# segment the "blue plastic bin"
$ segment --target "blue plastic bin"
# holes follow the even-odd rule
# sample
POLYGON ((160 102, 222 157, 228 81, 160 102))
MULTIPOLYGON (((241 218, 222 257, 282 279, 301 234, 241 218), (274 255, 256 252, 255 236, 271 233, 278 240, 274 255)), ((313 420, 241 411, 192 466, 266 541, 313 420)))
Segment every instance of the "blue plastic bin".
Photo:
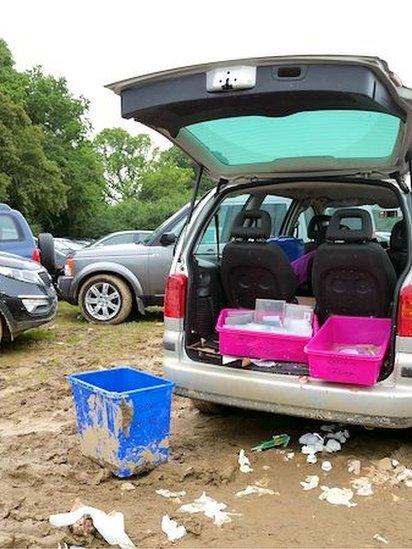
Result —
POLYGON ((149 470, 168 459, 169 447, 171 400, 174 385, 171 381, 142 372, 130 367, 119 367, 108 370, 78 373, 68 376, 74 399, 82 453, 109 468, 117 477, 126 477, 149 470))
POLYGON ((283 249, 287 256, 290 262, 294 261, 303 255, 305 251, 305 246, 303 240, 295 237, 285 236, 281 236, 268 239, 269 243, 277 245, 283 249))

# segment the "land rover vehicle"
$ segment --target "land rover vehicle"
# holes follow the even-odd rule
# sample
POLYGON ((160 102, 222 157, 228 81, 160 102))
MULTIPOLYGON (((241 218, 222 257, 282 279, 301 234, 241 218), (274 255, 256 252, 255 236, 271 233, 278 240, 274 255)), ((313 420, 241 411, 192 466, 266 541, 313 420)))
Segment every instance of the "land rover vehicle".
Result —
POLYGON ((66 260, 64 275, 58 277, 58 289, 61 298, 73 304, 78 304, 84 317, 90 322, 117 324, 127 319, 134 308, 143 314, 147 305, 162 305, 165 285, 173 256, 174 245, 187 217, 187 205, 160 225, 149 237, 145 243, 139 244, 131 243, 84 247, 66 260))
POLYGON ((194 198, 203 174, 216 179, 216 188, 199 200, 177 245, 165 296, 164 372, 176 383, 176 393, 206 403, 229 405, 327 420, 383 427, 412 427, 412 292, 411 245, 412 90, 404 86, 379 58, 347 56, 308 56, 252 59, 193 66, 131 79, 109 86, 122 98, 122 114, 157 130, 189 154, 199 165, 194 198), (377 383, 370 387, 356 387, 309 378, 306 365, 278 361, 268 371, 252 364, 246 370, 238 359, 226 362, 217 349, 215 325, 220 309, 253 302, 252 297, 281 297, 291 300, 312 297, 321 322, 330 314, 391 317, 392 325, 390 351, 377 383), (270 264, 265 240, 276 222, 281 235, 293 236, 301 215, 315 218, 314 238, 307 243, 314 253, 309 282, 300 289, 280 253, 270 264), (385 216, 390 210, 399 212, 387 250, 375 240, 369 208, 385 216), (243 199, 242 215, 235 217, 227 239, 222 235, 220 208, 234 196, 243 199), (291 200, 283 219, 275 219, 265 211, 265 203, 273 196, 291 200), (209 239, 215 230, 215 249, 205 254, 202 240, 209 239), (326 215, 328 207, 336 210, 331 219, 326 215))

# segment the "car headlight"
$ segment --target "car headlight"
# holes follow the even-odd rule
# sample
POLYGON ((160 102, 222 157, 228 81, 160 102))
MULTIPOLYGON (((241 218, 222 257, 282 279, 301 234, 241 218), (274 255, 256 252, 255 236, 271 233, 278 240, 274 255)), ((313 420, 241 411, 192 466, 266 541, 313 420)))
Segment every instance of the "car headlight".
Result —
POLYGON ((35 271, 24 269, 18 269, 0 266, 0 275, 20 281, 30 283, 43 284, 42 280, 39 275, 37 271, 35 271))

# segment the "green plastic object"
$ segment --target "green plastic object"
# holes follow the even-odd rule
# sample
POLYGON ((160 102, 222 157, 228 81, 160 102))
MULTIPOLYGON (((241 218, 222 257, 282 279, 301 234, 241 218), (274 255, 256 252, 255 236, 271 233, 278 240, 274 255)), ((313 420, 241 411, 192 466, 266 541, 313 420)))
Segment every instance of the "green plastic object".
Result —
POLYGON ((186 127, 200 145, 207 149, 219 162, 229 166, 266 163, 287 159, 317 158, 341 160, 369 159, 384 162, 388 161, 394 153, 398 138, 403 125, 400 119, 395 116, 379 112, 355 110, 320 110, 299 112, 285 116, 272 117, 266 116, 243 116, 223 118, 192 124, 186 127))
POLYGON ((262 442, 255 446, 251 450, 255 452, 260 452, 275 448, 276 447, 285 447, 289 444, 290 440, 290 436, 286 434, 274 435, 271 439, 262 442))

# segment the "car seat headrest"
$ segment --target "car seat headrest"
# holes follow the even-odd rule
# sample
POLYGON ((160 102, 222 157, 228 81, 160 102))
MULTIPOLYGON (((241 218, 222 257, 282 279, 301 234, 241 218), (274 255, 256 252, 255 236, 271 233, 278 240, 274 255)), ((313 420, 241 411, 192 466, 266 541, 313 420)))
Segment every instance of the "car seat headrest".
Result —
POLYGON ((359 208, 349 208, 336 211, 330 220, 326 235, 326 239, 330 241, 359 242, 367 242, 373 240, 373 228, 371 216, 366 210, 359 208), (345 220, 359 220, 359 228, 352 229, 345 224, 345 220))
POLYGON ((406 250, 407 245, 406 232, 406 226, 404 220, 400 220, 393 226, 390 237, 390 249, 394 251, 402 251, 406 250))
POLYGON ((254 209, 256 210, 247 210, 239 212, 236 216, 231 229, 231 237, 245 240, 252 239, 252 240, 261 239, 265 240, 269 238, 271 234, 271 218, 267 211, 254 209))
POLYGON ((309 222, 307 230, 307 234, 309 239, 314 241, 318 243, 322 243, 326 238, 327 226, 331 218, 331 215, 314 215, 309 222))

